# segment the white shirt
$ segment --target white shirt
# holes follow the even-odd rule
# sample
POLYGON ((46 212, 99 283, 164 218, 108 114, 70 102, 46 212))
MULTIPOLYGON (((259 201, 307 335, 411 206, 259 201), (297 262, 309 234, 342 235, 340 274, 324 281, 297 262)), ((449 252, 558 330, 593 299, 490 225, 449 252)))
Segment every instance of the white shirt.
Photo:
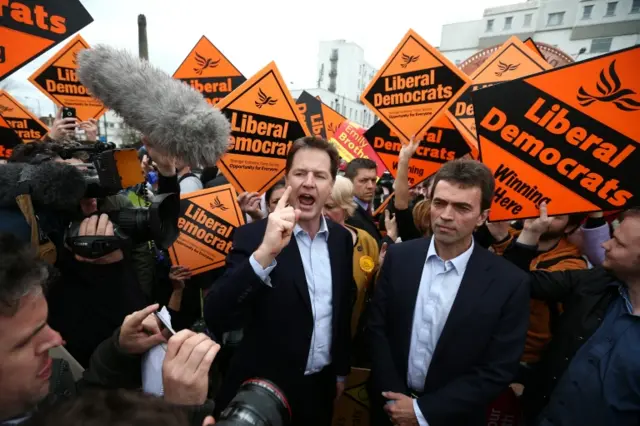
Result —
MULTIPOLYGON (((332 322, 332 282, 331 267, 328 248, 328 241, 329 233, 326 221, 322 216, 319 231, 313 239, 297 224, 293 233, 296 239, 302 260, 304 270, 311 303, 314 323, 311 343, 305 373, 307 375, 318 373, 325 367, 331 364, 332 322)), ((276 260, 264 270, 252 255, 249 260, 254 271, 267 285, 271 286, 269 275, 276 265, 276 260)))
MULTIPOLYGON (((414 312, 407 376, 407 382, 410 388, 417 391, 423 391, 428 369, 439 339, 456 297, 469 260, 474 248, 473 239, 470 248, 455 258, 447 261, 441 260, 436 251, 433 237, 430 244, 422 274, 414 312)), ((429 426, 422 414, 415 399, 413 404, 420 426, 429 426)))

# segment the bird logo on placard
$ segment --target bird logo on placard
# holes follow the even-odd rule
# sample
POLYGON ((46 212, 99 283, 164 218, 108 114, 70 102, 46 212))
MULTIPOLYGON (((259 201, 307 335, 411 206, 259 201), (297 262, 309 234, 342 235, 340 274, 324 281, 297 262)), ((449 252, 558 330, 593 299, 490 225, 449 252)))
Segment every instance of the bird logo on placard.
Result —
POLYGON ((274 98, 265 94, 262 89, 259 89, 258 96, 258 101, 254 101, 257 108, 261 109, 263 106, 268 105, 274 105, 277 103, 277 99, 274 98))
POLYGON ((417 55, 416 56, 410 55, 408 55, 403 53, 402 56, 402 60, 404 61, 401 65, 402 68, 407 68, 407 66, 411 63, 416 62, 419 58, 421 56, 417 55))
POLYGON ((197 52, 195 52, 195 59, 199 67, 193 68, 197 75, 201 75, 206 69, 210 68, 214 68, 218 66, 220 62, 220 59, 216 60, 209 58, 204 57, 197 52))
POLYGON ((495 74, 496 76, 500 77, 504 74, 508 72, 516 70, 519 66, 521 64, 507 64, 499 60, 498 67, 500 71, 496 71, 495 74))
POLYGON ((221 211, 225 211, 229 209, 219 200, 219 197, 215 197, 214 202, 209 204, 212 210, 220 209, 221 211))
POLYGON ((335 133, 336 129, 337 131, 335 124, 333 123, 329 123, 327 129, 330 133, 335 133))
POLYGON ((1 105, 0 106, 0 114, 7 112, 13 111, 13 108, 7 106, 1 105))
POLYGON ((622 88, 622 84, 615 68, 616 60, 613 60, 609 66, 608 70, 602 69, 599 76, 599 80, 596 84, 596 89, 600 96, 591 94, 585 90, 583 86, 579 87, 577 98, 581 106, 588 106, 596 102, 613 103, 618 109, 628 112, 640 110, 640 98, 632 96, 637 94, 634 90, 626 88, 622 88))

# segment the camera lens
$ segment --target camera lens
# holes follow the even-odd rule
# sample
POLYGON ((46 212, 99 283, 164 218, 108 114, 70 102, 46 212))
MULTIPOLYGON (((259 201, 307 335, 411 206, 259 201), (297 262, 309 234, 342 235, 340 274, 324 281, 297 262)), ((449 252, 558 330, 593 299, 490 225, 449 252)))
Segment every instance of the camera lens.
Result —
POLYGON ((220 416, 219 420, 215 425, 222 426, 288 426, 291 421, 291 409, 287 400, 283 393, 276 385, 269 381, 264 379, 251 379, 243 383, 237 394, 220 416))

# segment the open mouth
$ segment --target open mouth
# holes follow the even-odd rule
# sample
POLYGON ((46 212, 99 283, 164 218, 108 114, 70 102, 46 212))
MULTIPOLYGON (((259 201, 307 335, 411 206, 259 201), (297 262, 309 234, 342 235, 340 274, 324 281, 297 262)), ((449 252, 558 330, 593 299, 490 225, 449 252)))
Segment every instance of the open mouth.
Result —
POLYGON ((308 194, 302 194, 298 196, 299 205, 302 207, 310 207, 314 205, 315 203, 315 198, 312 196, 308 194))

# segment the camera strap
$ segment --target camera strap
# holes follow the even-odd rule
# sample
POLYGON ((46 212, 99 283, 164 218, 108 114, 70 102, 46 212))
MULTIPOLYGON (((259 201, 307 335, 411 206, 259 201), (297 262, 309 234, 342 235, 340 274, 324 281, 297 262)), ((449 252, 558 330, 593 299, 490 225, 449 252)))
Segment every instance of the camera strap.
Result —
POLYGON ((57 256, 56 248, 52 241, 43 233, 39 225, 38 218, 34 210, 30 194, 21 194, 16 196, 16 202, 31 229, 31 246, 36 249, 38 257, 42 260, 52 265, 55 263, 57 256))

